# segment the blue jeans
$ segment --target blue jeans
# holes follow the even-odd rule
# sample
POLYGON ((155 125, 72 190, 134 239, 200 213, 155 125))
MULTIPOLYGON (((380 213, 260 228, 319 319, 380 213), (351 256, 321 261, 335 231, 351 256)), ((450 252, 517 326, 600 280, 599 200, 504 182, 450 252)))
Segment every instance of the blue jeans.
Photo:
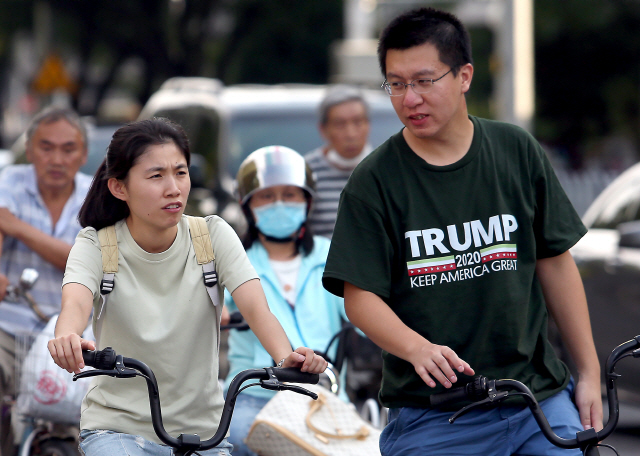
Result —
POLYGON ((233 456, 258 456, 254 452, 250 450, 244 442, 244 440, 247 436, 251 426, 258 412, 265 406, 269 399, 256 397, 245 394, 239 394, 236 399, 236 402, 229 430, 229 441, 233 446, 234 449, 233 456))
MULTIPOLYGON (((153 442, 147 440, 140 436, 133 435, 106 430, 82 430, 80 433, 80 442, 79 446, 82 454, 88 456, 173 456, 173 448, 153 442)), ((198 451, 198 454, 205 456, 229 456, 231 453, 232 446, 225 438, 217 447, 204 451, 198 451)))
MULTIPOLYGON (((475 409, 463 415, 452 424, 447 421, 454 412, 445 412, 429 408, 396 408, 389 411, 389 423, 382 432, 380 439, 381 456, 446 455, 488 455, 499 456, 522 455, 535 455, 566 456, 582 454, 579 449, 572 450, 560 449, 549 442, 541 432, 529 408, 505 404, 489 409, 475 409)), ((583 430, 577 409, 572 400, 574 385, 573 378, 567 388, 540 403, 542 409, 555 433, 564 438, 575 438, 575 433, 583 430)))

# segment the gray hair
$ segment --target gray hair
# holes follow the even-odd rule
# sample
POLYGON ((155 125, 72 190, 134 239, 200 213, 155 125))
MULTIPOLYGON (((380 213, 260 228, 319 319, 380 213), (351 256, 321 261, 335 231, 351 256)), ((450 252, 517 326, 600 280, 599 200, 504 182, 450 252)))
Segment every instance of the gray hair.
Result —
POLYGON ((369 108, 361 91, 356 87, 345 85, 334 85, 328 89, 323 99, 320 104, 319 109, 320 121, 323 126, 327 123, 330 109, 335 106, 350 101, 358 101, 364 106, 367 117, 369 113, 369 108))
POLYGON ((64 107, 51 106, 39 112, 32 120, 26 132, 26 141, 28 145, 40 124, 48 124, 56 122, 60 120, 65 120, 79 131, 81 134, 85 149, 87 146, 87 136, 86 127, 76 112, 72 108, 64 107))

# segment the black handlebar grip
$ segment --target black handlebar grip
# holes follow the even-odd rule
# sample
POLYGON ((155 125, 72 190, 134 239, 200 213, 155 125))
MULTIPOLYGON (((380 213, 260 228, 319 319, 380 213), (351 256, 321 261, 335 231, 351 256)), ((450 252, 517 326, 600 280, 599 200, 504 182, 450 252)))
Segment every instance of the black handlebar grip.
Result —
POLYGON ((467 386, 462 386, 464 387, 459 387, 448 390, 441 393, 432 394, 429 398, 430 400, 430 405, 433 407, 439 407, 461 401, 470 398, 468 397, 467 386))
POLYGON ((228 324, 236 324, 243 323, 244 319, 242 315, 239 311, 235 311, 235 312, 230 313, 230 319, 228 324))
POLYGON ((83 350, 82 353, 83 359, 86 366, 94 367, 95 363, 95 359, 96 351, 87 350, 83 350))
POLYGON ((319 382, 319 374, 311 374, 306 372, 302 372, 296 368, 273 368, 273 372, 280 382, 286 382, 316 384, 319 382))
POLYGON ((83 358, 86 366, 93 367, 97 369, 109 370, 115 367, 116 358, 116 354, 114 350, 110 347, 106 347, 105 349, 99 351, 95 351, 83 350, 83 358))

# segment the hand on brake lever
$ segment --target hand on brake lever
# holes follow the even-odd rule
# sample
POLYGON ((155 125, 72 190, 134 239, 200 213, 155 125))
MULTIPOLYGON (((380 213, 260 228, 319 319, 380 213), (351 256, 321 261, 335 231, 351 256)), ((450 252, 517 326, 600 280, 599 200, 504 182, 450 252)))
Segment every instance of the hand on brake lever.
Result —
POLYGON ((60 367, 71 373, 79 374, 85 366, 82 356, 82 350, 95 350, 95 342, 81 338, 78 334, 72 333, 67 335, 58 337, 49 341, 48 346, 49 351, 55 363, 60 367))
POLYGON ((283 365, 280 367, 294 367, 299 368, 302 372, 315 373, 320 373, 324 372, 328 364, 326 360, 321 355, 316 355, 312 349, 304 347, 299 347, 286 358, 283 365))
POLYGON ((135 369, 127 367, 124 364, 122 355, 117 355, 116 358, 115 365, 113 369, 95 369, 77 373, 73 376, 73 382, 80 378, 83 378, 101 375, 105 375, 113 377, 122 378, 132 378, 138 375, 138 373, 135 369))

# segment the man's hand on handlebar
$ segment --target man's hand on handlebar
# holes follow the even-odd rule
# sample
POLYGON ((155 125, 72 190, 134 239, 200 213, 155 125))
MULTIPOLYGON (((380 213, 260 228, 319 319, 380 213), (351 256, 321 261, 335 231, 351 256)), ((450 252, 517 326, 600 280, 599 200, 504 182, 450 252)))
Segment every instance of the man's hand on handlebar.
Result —
POLYGON ((474 371, 467 362, 459 358, 455 352, 449 347, 437 345, 427 342, 413 352, 411 357, 408 361, 412 363, 417 373, 427 385, 433 388, 437 386, 434 379, 447 388, 451 388, 453 383, 457 381, 456 371, 470 376, 474 375, 474 371))
POLYGON ((85 366, 82 354, 82 350, 96 350, 95 344, 93 341, 82 339, 78 334, 72 333, 67 335, 58 337, 49 341, 48 346, 49 351, 55 363, 60 367, 66 370, 70 373, 79 373, 85 366))
POLYGON ((302 372, 306 372, 314 374, 318 374, 324 372, 328 364, 326 360, 322 356, 315 354, 312 349, 304 347, 299 347, 286 357, 282 367, 294 367, 299 368, 302 372))
POLYGON ((593 427, 597 432, 603 429, 603 409, 601 395, 601 385, 599 375, 589 379, 590 378, 580 376, 575 388, 575 402, 580 414, 580 419, 584 429, 593 427))

